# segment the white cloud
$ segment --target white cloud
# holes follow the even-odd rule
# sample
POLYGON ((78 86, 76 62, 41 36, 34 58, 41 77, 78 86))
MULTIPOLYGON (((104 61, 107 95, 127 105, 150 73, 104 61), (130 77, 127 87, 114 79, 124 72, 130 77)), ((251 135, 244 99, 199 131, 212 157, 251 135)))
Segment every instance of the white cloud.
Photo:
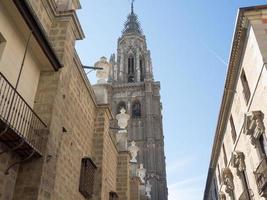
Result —
POLYGON ((186 169, 186 167, 191 165, 194 162, 195 158, 191 157, 185 157, 187 158, 183 158, 169 164, 167 163, 167 173, 170 177, 171 174, 176 174, 186 169))
POLYGON ((193 177, 186 179, 178 181, 170 185, 169 186, 169 200, 201 200, 203 196, 203 190, 201 186, 201 182, 204 181, 204 177, 203 176, 199 176, 197 177, 193 177))
POLYGON ((172 161, 170 165, 167 165, 168 182, 169 200, 201 200, 203 197, 203 182, 205 182, 205 175, 195 176, 191 174, 190 173, 190 169, 194 163, 196 159, 193 157, 188 156, 190 157, 180 158, 179 159, 179 160, 173 162, 172 161))

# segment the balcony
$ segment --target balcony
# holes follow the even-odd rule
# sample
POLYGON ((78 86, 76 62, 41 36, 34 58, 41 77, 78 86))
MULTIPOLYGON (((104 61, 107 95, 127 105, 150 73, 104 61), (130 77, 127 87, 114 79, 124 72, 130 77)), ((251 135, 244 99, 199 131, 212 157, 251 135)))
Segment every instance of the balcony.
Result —
MULTIPOLYGON (((44 123, 22 97, 4 76, 0 71, 0 142, 4 143, 9 149, 18 153, 22 158, 26 158, 32 156, 43 156, 43 132, 46 127, 45 123, 44 123)), ((0 154, 3 153, 5 152, 0 152, 0 154)))
POLYGON ((267 185, 267 157, 265 157, 265 159, 264 157, 255 171, 254 173, 258 189, 259 193, 262 197, 267 197, 267 189, 266 191, 267 185))

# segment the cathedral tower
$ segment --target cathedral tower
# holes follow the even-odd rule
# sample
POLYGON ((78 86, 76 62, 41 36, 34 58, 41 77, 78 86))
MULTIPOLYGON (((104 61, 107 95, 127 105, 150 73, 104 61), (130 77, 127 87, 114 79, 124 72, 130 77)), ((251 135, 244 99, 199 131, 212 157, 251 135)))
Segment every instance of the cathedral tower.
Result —
POLYGON ((109 82, 109 102, 111 103, 114 116, 118 113, 121 107, 124 107, 131 116, 128 127, 129 141, 134 140, 140 149, 138 157, 138 162, 144 164, 144 166, 147 170, 147 179, 152 185, 152 193, 151 191, 152 200, 167 200, 168 193, 167 190, 166 171, 164 149, 164 139, 162 125, 161 103, 160 96, 160 83, 154 81, 150 52, 147 47, 146 40, 137 16, 134 12, 134 7, 132 2, 131 12, 128 16, 123 29, 122 36, 118 39, 117 54, 117 60, 114 53, 109 60, 112 65, 108 82, 109 82))

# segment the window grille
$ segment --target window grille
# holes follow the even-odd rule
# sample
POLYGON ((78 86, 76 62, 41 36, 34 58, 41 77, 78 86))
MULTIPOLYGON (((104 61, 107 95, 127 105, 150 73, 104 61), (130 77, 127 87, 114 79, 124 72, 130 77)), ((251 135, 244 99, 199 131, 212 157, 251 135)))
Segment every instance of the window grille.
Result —
POLYGON ((118 193, 113 192, 110 192, 109 195, 109 200, 119 200, 119 198, 117 194, 118 193))
POLYGON ((82 158, 81 164, 80 179, 79 190, 82 195, 86 198, 91 198, 93 194, 94 178, 95 172, 97 168, 96 166, 90 158, 86 157, 87 158, 82 158))

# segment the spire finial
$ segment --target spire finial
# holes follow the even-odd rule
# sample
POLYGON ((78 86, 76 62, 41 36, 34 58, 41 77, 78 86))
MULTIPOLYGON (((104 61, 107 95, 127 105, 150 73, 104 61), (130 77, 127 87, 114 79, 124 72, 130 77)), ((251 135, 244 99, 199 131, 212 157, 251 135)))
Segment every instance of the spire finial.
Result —
POLYGON ((134 11, 134 1, 136 0, 132 0, 131 7, 131 12, 133 15, 134 11))

